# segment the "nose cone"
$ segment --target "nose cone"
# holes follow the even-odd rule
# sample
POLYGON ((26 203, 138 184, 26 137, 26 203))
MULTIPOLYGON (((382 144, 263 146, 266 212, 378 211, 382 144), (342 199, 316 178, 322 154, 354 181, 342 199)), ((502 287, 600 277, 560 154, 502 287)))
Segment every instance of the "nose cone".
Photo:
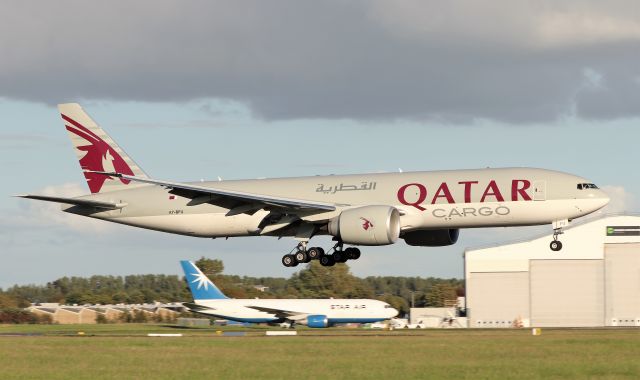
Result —
POLYGON ((387 316, 389 319, 394 317, 398 315, 399 313, 399 311, 397 309, 393 308, 389 308, 387 312, 387 316))
POLYGON ((597 209, 600 209, 604 207, 610 202, 610 198, 604 191, 600 190, 598 190, 596 194, 594 196, 594 200, 596 201, 597 205, 597 209))
POLYGON ((607 205, 610 201, 610 197, 606 193, 601 190, 597 189, 593 189, 586 193, 584 198, 579 202, 578 208, 586 214, 594 212, 601 209, 607 205))

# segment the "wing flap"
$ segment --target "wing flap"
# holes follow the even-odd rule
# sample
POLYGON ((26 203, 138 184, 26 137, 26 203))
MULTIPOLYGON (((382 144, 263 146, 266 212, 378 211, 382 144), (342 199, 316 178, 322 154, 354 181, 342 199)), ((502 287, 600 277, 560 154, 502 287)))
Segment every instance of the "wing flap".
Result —
POLYGON ((200 312, 208 310, 217 310, 214 308, 201 305, 195 303, 187 302, 186 302, 182 304, 182 305, 191 311, 196 312, 200 312))

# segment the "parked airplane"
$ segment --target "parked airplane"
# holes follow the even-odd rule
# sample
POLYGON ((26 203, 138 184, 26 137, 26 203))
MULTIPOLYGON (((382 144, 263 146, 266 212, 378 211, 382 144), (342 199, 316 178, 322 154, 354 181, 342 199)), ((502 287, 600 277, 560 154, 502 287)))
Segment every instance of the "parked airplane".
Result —
POLYGON ((367 323, 381 321, 395 317, 399 312, 386 302, 369 299, 228 299, 193 262, 182 260, 181 264, 191 292, 195 302, 183 304, 191 311, 211 316, 240 322, 261 323, 277 323, 288 322, 294 324, 300 324, 315 328, 322 328, 331 326, 337 323, 367 323))
POLYGON ((37 195, 19 195, 25 198, 62 203, 62 211, 133 226, 184 235, 213 238, 220 237, 259 236, 294 237, 298 245, 282 258, 284 266, 294 266, 317 258, 324 266, 359 258, 361 251, 357 247, 342 248, 345 244, 360 246, 393 244, 400 239, 413 246, 444 246, 456 243, 460 228, 553 224, 554 237, 549 247, 556 252, 563 247, 558 238, 569 221, 596 211, 609 203, 609 198, 590 181, 574 175, 549 170, 529 168, 513 168, 322 176, 287 178, 183 183, 151 179, 76 103, 58 105, 92 195, 68 198, 37 195), (307 247, 309 240, 315 235, 332 235, 336 244, 326 252, 320 247, 307 247))

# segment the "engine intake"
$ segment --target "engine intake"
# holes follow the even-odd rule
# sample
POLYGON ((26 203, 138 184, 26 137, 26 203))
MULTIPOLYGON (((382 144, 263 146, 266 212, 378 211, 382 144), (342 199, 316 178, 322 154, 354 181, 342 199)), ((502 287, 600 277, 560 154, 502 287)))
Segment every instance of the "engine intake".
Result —
POLYGON ((415 246, 435 247, 442 246, 446 246, 454 244, 457 242, 459 235, 459 229, 442 229, 440 230, 417 230, 404 233, 402 237, 408 245, 415 246))
POLYGON ((400 234, 400 217, 399 212, 396 208, 388 206, 366 206, 349 209, 344 211, 337 217, 331 220, 328 225, 328 230, 330 234, 337 237, 343 242, 348 244, 367 245, 388 245, 396 242, 400 234))

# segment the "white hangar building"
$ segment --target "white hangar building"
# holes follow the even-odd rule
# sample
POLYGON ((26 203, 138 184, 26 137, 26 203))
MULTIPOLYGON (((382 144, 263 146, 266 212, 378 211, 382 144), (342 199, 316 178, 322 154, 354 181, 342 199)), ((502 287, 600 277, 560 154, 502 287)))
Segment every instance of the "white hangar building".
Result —
POLYGON ((466 250, 465 255, 466 303, 469 327, 587 327, 610 326, 640 326, 640 216, 610 216, 570 226, 560 238, 563 244, 563 250, 556 252, 550 250, 551 234, 528 241, 488 248, 466 250))

